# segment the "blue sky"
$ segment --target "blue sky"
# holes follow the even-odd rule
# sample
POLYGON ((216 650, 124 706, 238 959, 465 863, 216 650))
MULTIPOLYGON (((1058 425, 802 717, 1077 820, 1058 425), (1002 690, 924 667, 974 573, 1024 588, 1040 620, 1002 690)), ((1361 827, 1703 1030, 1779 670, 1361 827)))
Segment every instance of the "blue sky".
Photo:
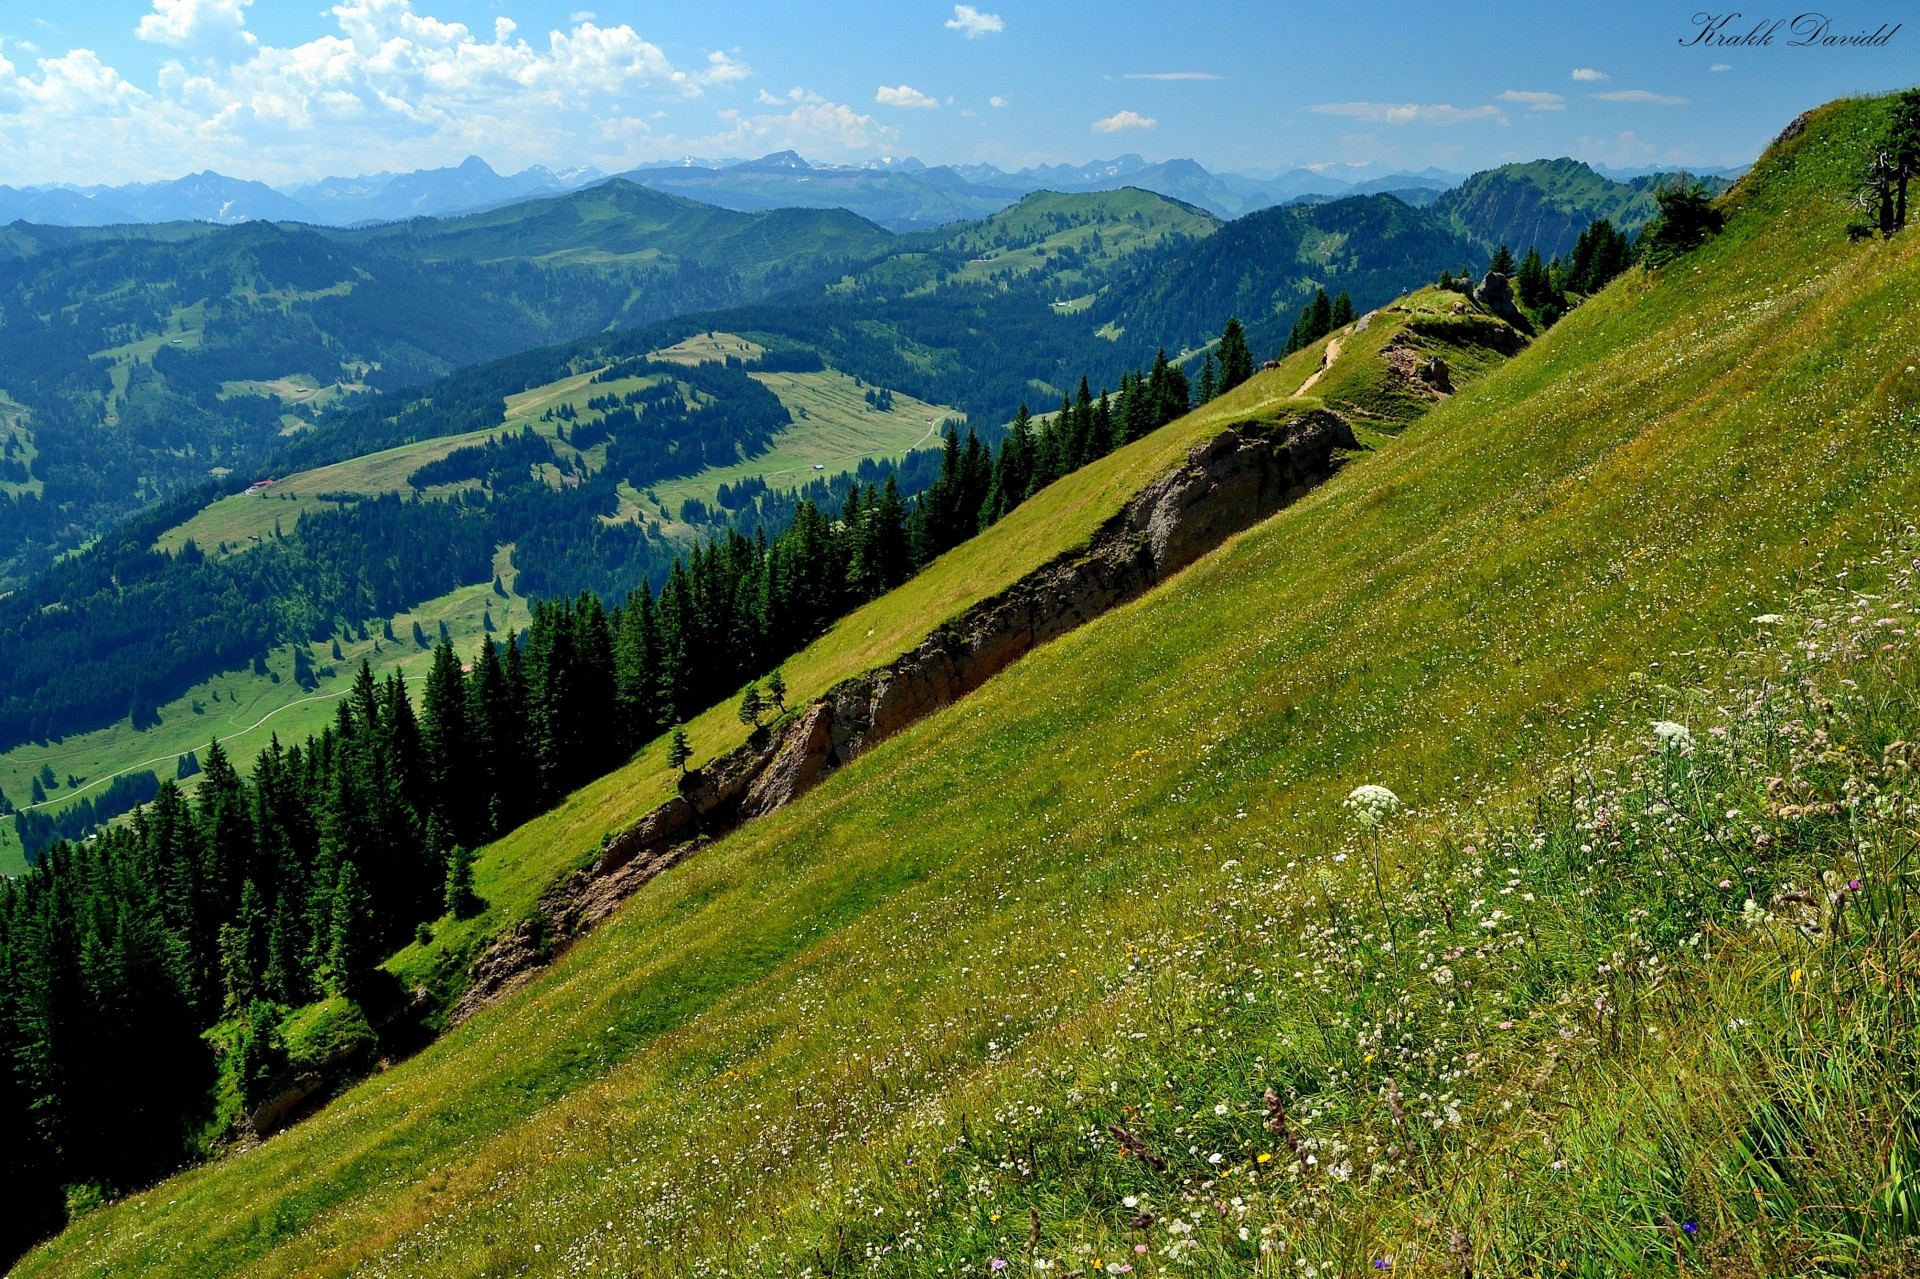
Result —
MULTIPOLYGON (((984 0, 977 6, 902 0, 809 3, 460 0, 0 0, 0 183, 156 180, 206 168, 282 184, 319 176, 452 164, 475 152, 499 168, 595 166, 608 171, 687 154, 753 156, 790 147, 821 163, 916 155, 930 163, 988 161, 1006 167, 1138 152, 1152 159, 1191 157, 1216 170, 1376 164, 1466 170, 1564 153, 1611 166, 1744 163, 1796 112, 1838 95, 1920 82, 1920 21, 1876 47, 1793 46, 1786 27, 1765 48, 1689 46, 1700 11, 1694 3, 1591 4, 1373 0, 1351 3, 984 0)), ((1830 3, 1827 35, 1854 35, 1905 20, 1906 1, 1830 3)), ((1746 9, 1727 34, 1807 11, 1746 9)))

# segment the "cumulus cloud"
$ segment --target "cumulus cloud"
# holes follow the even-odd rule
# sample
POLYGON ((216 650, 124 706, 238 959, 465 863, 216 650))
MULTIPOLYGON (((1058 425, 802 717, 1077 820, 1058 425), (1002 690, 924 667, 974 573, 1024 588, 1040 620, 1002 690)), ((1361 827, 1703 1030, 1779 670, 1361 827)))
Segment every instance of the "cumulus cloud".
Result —
POLYGON ((1127 73, 1122 78, 1129 80, 1162 81, 1217 81, 1225 78, 1215 73, 1192 71, 1183 72, 1127 73))
POLYGON ((1499 108, 1490 104, 1464 109, 1445 104, 1349 102, 1314 105, 1310 110, 1320 114, 1351 117, 1371 122, 1398 125, 1417 123, 1452 125, 1484 121, 1507 123, 1507 117, 1499 108))
POLYGON ((141 40, 189 50, 217 50, 237 45, 252 47, 258 42, 245 28, 245 11, 253 0, 153 0, 153 11, 143 16, 135 28, 135 34, 141 40))
POLYGON ((876 92, 876 102, 881 105, 912 109, 933 109, 939 105, 936 99, 905 84, 895 87, 880 86, 876 92))
POLYGON ((1500 100, 1526 106, 1530 111, 1555 111, 1565 109, 1565 100, 1562 95, 1549 92, 1507 90, 1498 95, 1500 100))
POLYGON ((998 14, 985 13, 970 4, 956 4, 953 8, 953 17, 945 22, 945 28, 959 31, 967 40, 987 35, 1000 33, 1004 28, 1004 21, 998 14))
POLYGON ((1570 76, 1574 81, 1589 82, 1606 81, 1609 77, 1604 73, 1594 68, 1574 68, 1570 76))
POLYGON ((1009 99, 1003 95, 993 95, 989 100, 989 105, 994 108, 1006 108, 1009 104, 1009 99))
POLYGON ((1091 127, 1095 132, 1112 133, 1128 130, 1150 130, 1156 127, 1158 122, 1155 118, 1143 116, 1131 110, 1122 110, 1111 116, 1094 121, 1091 127))
POLYGON ((1689 100, 1683 97, 1660 94, 1640 89, 1632 89, 1597 93, 1592 96, 1600 100, 1670 106, 1686 105, 1689 100))
POLYGON ((748 114, 732 109, 721 111, 722 132, 687 142, 692 151, 723 152, 764 152, 793 149, 807 155, 868 153, 897 141, 898 131, 844 104, 821 100, 818 95, 806 94, 807 100, 799 101, 789 111, 748 114))
POLYGON ((645 115, 663 102, 687 102, 751 76, 751 70, 722 51, 683 67, 625 23, 602 26, 582 13, 567 27, 529 40, 504 16, 479 30, 416 10, 414 0, 339 0, 326 12, 334 30, 286 48, 262 43, 244 28, 249 0, 155 0, 135 31, 141 39, 178 50, 150 84, 134 85, 90 50, 79 49, 20 68, 0 57, 0 168, 18 181, 87 181, 166 177, 210 166, 270 180, 440 164, 477 150, 510 165, 543 162, 620 164, 649 133, 645 115))

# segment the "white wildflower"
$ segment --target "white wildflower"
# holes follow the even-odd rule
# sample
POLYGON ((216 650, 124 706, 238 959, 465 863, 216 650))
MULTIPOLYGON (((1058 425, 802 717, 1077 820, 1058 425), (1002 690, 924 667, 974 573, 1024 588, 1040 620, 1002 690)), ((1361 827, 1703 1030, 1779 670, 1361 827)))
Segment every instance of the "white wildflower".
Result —
POLYGON ((1652 729, 1661 751, 1689 755, 1694 751, 1694 739, 1688 727, 1673 721, 1660 720, 1653 723, 1652 729))
POLYGON ((1388 788, 1375 784, 1365 784, 1355 788, 1344 800, 1345 806, 1359 824, 1368 829, 1377 827, 1395 815, 1402 806, 1399 797, 1388 788))

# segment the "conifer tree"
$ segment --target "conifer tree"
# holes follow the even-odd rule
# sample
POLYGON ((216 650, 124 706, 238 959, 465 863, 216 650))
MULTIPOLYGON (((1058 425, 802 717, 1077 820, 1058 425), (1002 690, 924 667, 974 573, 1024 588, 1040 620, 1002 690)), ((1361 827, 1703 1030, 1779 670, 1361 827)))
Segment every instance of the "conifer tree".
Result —
POLYGON ((1225 393, 1247 381, 1254 373, 1254 360, 1243 327, 1237 317, 1228 317, 1219 344, 1219 373, 1217 383, 1217 393, 1225 393))
POLYGON ((326 989, 335 996, 348 994, 372 966, 374 949, 372 905, 355 864, 350 861, 342 864, 332 895, 326 950, 326 989))
POLYGON ((1510 277, 1514 274, 1515 266, 1513 257, 1506 243, 1501 243, 1497 248, 1489 263, 1489 271, 1510 277))
POLYGON ((1196 402, 1203 405, 1218 396, 1218 383, 1213 356, 1210 351, 1204 358, 1201 372, 1196 388, 1196 402))
POLYGON ((767 693, 778 715, 784 715, 786 711, 785 700, 787 692, 787 687, 782 670, 776 667, 767 678, 767 693))
POLYGON ((679 770, 683 778, 687 775, 687 765, 692 757, 691 744, 683 726, 676 724, 670 738, 667 756, 668 767, 679 770))
POLYGON ((1338 329, 1354 322, 1356 317, 1354 305, 1348 291, 1342 290, 1333 300, 1330 319, 1330 329, 1338 329))

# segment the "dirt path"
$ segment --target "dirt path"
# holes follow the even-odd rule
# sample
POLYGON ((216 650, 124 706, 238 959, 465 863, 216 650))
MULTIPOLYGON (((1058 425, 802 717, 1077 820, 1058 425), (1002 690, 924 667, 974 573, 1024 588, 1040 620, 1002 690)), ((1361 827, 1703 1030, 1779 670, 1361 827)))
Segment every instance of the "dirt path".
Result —
POLYGON ((1339 356, 1342 344, 1339 338, 1335 338, 1329 342, 1322 359, 1320 367, 1304 381, 1294 394, 1299 395, 1304 394, 1318 382, 1339 356))

